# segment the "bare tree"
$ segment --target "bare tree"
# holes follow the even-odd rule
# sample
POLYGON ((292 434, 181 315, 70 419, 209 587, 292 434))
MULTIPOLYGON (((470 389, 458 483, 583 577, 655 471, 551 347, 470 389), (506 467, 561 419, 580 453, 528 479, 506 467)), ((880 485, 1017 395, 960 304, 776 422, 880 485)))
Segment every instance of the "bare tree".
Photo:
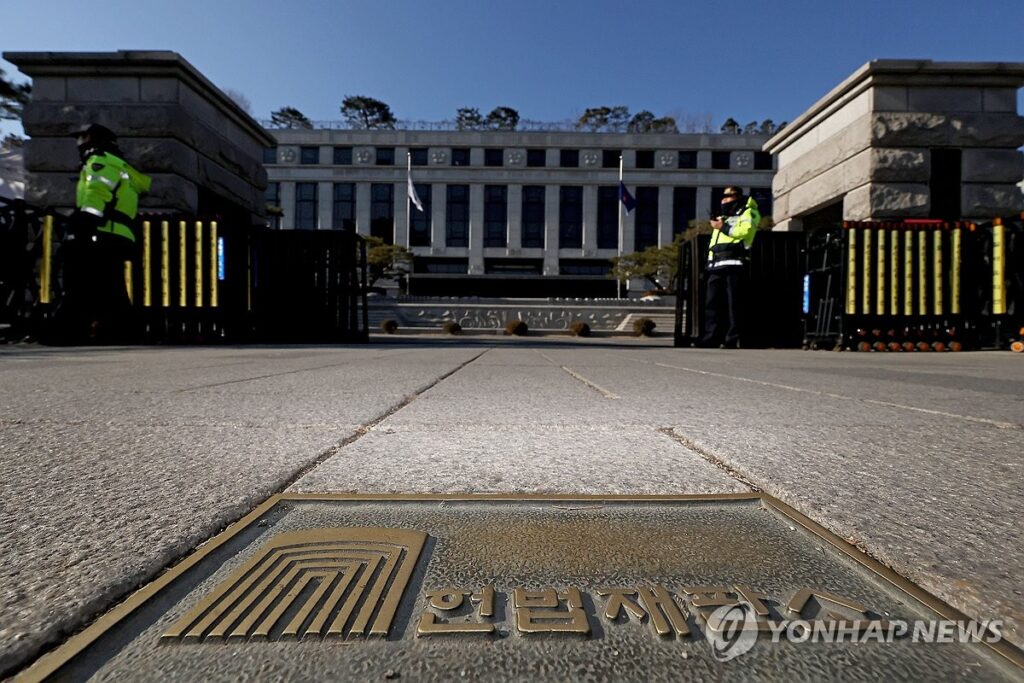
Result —
POLYGON ((20 120, 23 107, 30 100, 31 86, 29 82, 17 84, 7 78, 4 71, 0 68, 0 120, 20 120))
POLYGON ((250 100, 243 94, 237 90, 229 88, 224 88, 222 92, 226 95, 246 113, 252 116, 252 106, 250 100))

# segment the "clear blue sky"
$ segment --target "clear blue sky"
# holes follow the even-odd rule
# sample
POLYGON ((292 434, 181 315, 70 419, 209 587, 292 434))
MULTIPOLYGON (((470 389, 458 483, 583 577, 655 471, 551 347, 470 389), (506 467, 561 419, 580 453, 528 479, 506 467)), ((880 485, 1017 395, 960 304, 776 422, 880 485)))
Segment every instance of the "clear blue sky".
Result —
MULTIPOLYGON (((348 94, 368 95, 386 101, 399 119, 450 120, 458 107, 473 106, 486 113, 496 106, 512 106, 525 119, 553 121, 576 117, 588 106, 627 105, 633 113, 646 108, 657 115, 710 113, 717 126, 730 116, 742 123, 770 118, 776 122, 792 119, 866 61, 879 58, 924 58, 938 60, 1024 61, 1024 0, 829 0, 694 2, 687 0, 508 0, 175 0, 171 2, 104 0, 98 4, 77 0, 0 0, 0 48, 5 51, 97 51, 119 49, 167 49, 179 52, 218 86, 239 91, 251 101, 254 116, 264 118, 283 105, 295 106, 312 119, 340 119, 339 103, 348 94)), ((11 64, 0 62, 7 75, 22 78, 11 64)))

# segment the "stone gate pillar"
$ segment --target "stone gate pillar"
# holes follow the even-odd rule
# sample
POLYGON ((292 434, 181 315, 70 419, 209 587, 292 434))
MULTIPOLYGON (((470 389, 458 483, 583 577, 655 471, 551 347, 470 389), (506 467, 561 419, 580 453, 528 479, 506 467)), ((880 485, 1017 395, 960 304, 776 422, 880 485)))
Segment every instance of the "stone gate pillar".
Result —
POLYGON ((1024 63, 958 63, 904 60, 877 60, 863 66, 765 144, 764 149, 778 157, 778 171, 773 181, 774 215, 778 229, 800 229, 803 219, 826 207, 839 207, 843 220, 923 218, 976 219, 1018 213, 1024 206, 1024 197, 1018 184, 1024 175, 1024 163, 1018 149, 1024 142, 1024 120, 1016 110, 1017 91, 1024 83, 1024 63))
POLYGON ((251 117, 177 53, 165 51, 122 51, 101 53, 12 52, 2 55, 33 80, 32 101, 24 108, 23 127, 31 139, 26 143, 25 164, 27 173, 26 200, 32 204, 65 210, 74 206, 74 189, 79 161, 75 143, 67 134, 87 123, 99 123, 115 131, 128 162, 154 179, 152 191, 141 198, 142 209, 225 217, 248 224, 264 222, 266 173, 262 165, 262 149, 274 146, 274 139, 251 117))

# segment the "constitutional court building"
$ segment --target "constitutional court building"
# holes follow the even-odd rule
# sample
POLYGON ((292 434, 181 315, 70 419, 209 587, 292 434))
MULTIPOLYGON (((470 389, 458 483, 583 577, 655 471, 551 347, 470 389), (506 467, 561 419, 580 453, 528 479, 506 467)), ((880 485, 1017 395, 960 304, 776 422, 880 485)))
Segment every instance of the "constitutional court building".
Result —
POLYGON ((409 247, 414 256, 409 288, 412 294, 530 296, 614 296, 617 284, 607 276, 611 257, 669 243, 695 219, 707 219, 726 186, 738 185, 754 195, 766 216, 771 216, 772 156, 761 151, 765 135, 553 132, 530 131, 333 130, 325 129, 268 129, 278 146, 266 150, 265 163, 269 181, 266 202, 281 209, 270 221, 282 229, 314 230, 347 229, 409 247), (621 220, 618 187, 621 155, 625 185, 636 200, 636 208, 621 220), (408 202, 407 164, 410 159, 412 180, 424 211, 408 202))

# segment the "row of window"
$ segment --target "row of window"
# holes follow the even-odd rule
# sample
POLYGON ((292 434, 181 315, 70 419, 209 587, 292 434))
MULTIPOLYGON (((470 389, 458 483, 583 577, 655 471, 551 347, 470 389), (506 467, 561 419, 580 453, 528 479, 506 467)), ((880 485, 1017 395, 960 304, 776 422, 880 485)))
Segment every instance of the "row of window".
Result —
MULTIPOLYGON (((484 185, 483 247, 545 248, 546 186, 523 186, 521 205, 521 241, 519 245, 508 245, 508 191, 505 185, 484 185)), ((450 184, 445 186, 445 247, 465 247, 469 246, 470 198, 469 184, 450 184)), ((583 186, 560 186, 558 210, 558 248, 583 248, 583 186)), ((635 189, 634 250, 658 245, 658 209, 660 188, 639 186, 635 189)), ((620 205, 617 186, 599 186, 597 190, 596 246, 600 249, 617 249, 620 205)), ((394 184, 370 184, 370 234, 391 243, 394 238, 394 184)), ((424 208, 422 213, 409 202, 409 246, 431 246, 432 210, 432 187, 428 184, 414 184, 424 208)), ((332 221, 334 229, 356 230, 356 192, 354 183, 334 183, 332 221)), ((294 225, 295 229, 317 229, 318 183, 296 183, 294 225)), ((697 187, 675 187, 673 191, 673 235, 685 230, 696 217, 697 187)), ((771 216, 771 188, 754 188, 752 192, 764 216, 771 216)), ((271 183, 268 189, 267 202, 276 206, 280 204, 279 183, 271 183)), ((712 207, 719 203, 725 188, 712 188, 712 207)))
MULTIPOLYGON (((576 168, 580 166, 580 149, 560 149, 559 154, 559 168, 576 168)), ((380 166, 395 166, 395 147, 375 147, 374 164, 380 166)), ((320 146, 302 146, 299 153, 299 163, 305 165, 316 165, 320 163, 320 146)), ((485 148, 484 153, 484 167, 500 167, 504 165, 505 150, 498 148, 485 148)), ((547 163, 547 149, 526 149, 526 167, 545 167, 547 163)), ((333 165, 353 165, 353 147, 335 146, 333 150, 333 165)), ((636 150, 635 168, 655 169, 655 150, 636 150)), ((676 167, 680 169, 697 169, 697 151, 678 151, 676 167)), ((450 148, 450 162, 452 166, 470 166, 470 148, 450 148)), ((711 151, 711 169, 730 169, 731 151, 711 151)), ((621 150, 601 150, 601 168, 619 168, 621 150)), ((754 152, 753 170, 772 170, 772 158, 768 152, 754 152)), ((428 162, 428 148, 409 148, 411 163, 415 166, 426 166, 428 162)), ((267 148, 264 152, 264 163, 272 164, 277 163, 277 148, 267 148)))

